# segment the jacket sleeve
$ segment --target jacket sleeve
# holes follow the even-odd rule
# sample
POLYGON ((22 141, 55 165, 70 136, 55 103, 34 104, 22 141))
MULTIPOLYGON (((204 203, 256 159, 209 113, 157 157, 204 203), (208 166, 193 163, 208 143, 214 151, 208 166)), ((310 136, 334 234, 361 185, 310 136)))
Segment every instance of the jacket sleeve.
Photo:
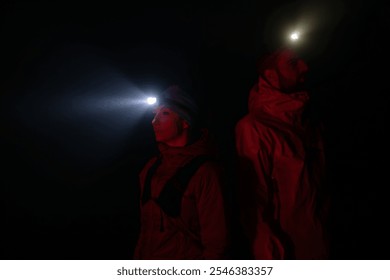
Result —
MULTIPOLYGON (((143 188, 145 181, 147 173, 147 172, 152 165, 155 160, 156 159, 150 159, 146 164, 141 171, 138 177, 139 179, 138 187, 139 189, 139 214, 142 215, 142 198, 143 188)), ((138 237, 133 254, 133 259, 140 259, 141 257, 141 249, 143 241, 143 236, 142 231, 140 231, 138 237)), ((139 228, 141 229, 142 228, 142 224, 140 222, 139 228)), ((139 216, 139 221, 141 220, 139 216)))
POLYGON ((238 191, 241 221, 245 232, 251 244, 252 248, 253 257, 257 259, 277 259, 282 258, 284 251, 278 238, 272 231, 266 219, 273 213, 267 213, 269 204, 272 203, 272 198, 269 197, 272 186, 272 159, 270 153, 272 146, 266 142, 266 138, 259 133, 249 117, 246 117, 238 122, 235 128, 236 149, 238 160, 238 166, 239 182, 238 191))
POLYGON ((212 163, 204 163, 197 172, 199 172, 200 187, 197 197, 198 218, 199 216, 201 242, 203 247, 203 259, 226 259, 227 246, 228 242, 227 229, 222 185, 221 170, 212 163))
MULTIPOLYGON (((142 240, 142 236, 141 232, 139 232, 138 237, 133 254, 133 259, 140 259, 141 256, 140 255, 141 245, 143 241, 142 240)), ((142 189, 141 185, 142 185, 145 178, 144 170, 140 173, 139 178, 139 186, 138 184, 139 190, 139 213, 141 213, 141 209, 142 205, 141 206, 142 189)), ((141 223, 139 228, 143 227, 142 226, 141 223)), ((138 220, 140 220, 139 218, 138 220)))

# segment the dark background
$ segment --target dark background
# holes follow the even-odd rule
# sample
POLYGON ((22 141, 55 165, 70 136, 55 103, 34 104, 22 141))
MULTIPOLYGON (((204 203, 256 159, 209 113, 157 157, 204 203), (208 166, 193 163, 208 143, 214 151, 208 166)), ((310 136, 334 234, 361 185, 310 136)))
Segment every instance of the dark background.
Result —
MULTIPOLYGON (((152 112, 135 102, 146 94, 160 91, 175 82, 191 90, 202 106, 203 114, 218 141, 226 167, 234 183, 234 124, 245 114, 249 89, 256 80, 256 59, 265 51, 281 44, 287 27, 304 22, 308 28, 299 50, 311 66, 309 84, 312 94, 312 116, 322 120, 326 128, 330 190, 332 195, 331 248, 332 259, 389 259, 388 200, 388 170, 389 146, 388 142, 389 70, 389 9, 381 1, 241 1, 191 1, 154 3, 150 1, 119 3, 112 2, 26 1, 2 1, 0 8, 1 32, 0 46, 1 66, 0 102, 1 156, 1 228, 0 255, 1 259, 130 259, 136 241, 138 226, 138 203, 137 176, 144 163, 156 150, 150 124, 152 112)), ((240 258, 240 241, 235 240, 236 258, 240 258)))

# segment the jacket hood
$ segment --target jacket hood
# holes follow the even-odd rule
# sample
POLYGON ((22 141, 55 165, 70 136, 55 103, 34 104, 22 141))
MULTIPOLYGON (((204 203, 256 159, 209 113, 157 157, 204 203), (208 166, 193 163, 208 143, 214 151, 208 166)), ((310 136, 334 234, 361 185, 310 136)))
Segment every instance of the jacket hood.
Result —
POLYGON ((250 91, 248 102, 248 106, 249 114, 256 117, 260 115, 264 116, 265 115, 283 122, 296 125, 301 123, 302 114, 309 99, 308 91, 299 91, 288 94, 280 92, 280 91, 270 86, 264 79, 260 77, 257 82, 250 91))

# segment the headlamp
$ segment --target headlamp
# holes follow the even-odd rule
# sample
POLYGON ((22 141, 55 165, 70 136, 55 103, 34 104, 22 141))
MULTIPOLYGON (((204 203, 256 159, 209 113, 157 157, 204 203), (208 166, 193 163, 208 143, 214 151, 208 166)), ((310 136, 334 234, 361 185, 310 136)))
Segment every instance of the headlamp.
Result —
POLYGON ((291 32, 290 39, 292 41, 297 41, 299 39, 300 35, 301 34, 297 31, 296 31, 292 33, 291 32))
POLYGON ((150 97, 146 98, 146 103, 149 105, 153 105, 157 102, 157 98, 155 97, 150 97))

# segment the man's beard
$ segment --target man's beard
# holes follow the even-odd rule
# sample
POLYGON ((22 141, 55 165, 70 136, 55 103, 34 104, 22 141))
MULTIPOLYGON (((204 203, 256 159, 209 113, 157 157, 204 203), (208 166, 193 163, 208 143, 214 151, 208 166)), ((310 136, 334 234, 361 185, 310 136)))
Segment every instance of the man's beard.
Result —
POLYGON ((287 81, 289 80, 285 79, 281 76, 278 77, 282 77, 279 80, 280 87, 280 91, 284 93, 289 94, 306 90, 305 83, 303 82, 299 82, 300 79, 299 79, 295 82, 287 81))

